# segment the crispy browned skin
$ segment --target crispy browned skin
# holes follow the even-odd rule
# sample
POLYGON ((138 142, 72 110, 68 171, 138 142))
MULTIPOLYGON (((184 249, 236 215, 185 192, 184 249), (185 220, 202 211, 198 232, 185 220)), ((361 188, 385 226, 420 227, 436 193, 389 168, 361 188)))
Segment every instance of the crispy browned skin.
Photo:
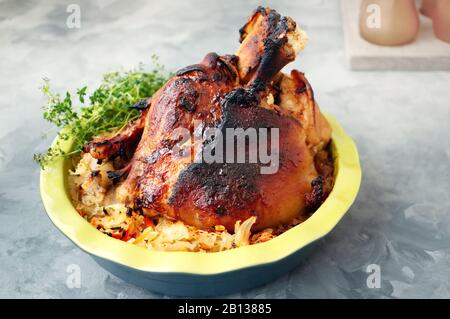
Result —
POLYGON ((190 156, 183 159, 178 158, 171 152, 177 141, 172 132, 179 127, 187 128, 192 132, 194 128, 194 121, 199 121, 206 126, 214 126, 220 119, 222 112, 220 101, 220 97, 231 90, 237 84, 236 58, 232 56, 220 57, 213 53, 209 53, 200 64, 191 66, 178 71, 176 75, 165 84, 155 95, 151 106, 145 120, 145 127, 142 138, 132 160, 132 167, 128 176, 118 191, 119 197, 125 202, 145 209, 147 213, 164 213, 168 214, 171 208, 167 205, 167 200, 179 174, 190 162, 190 156))
POLYGON ((311 151, 314 153, 324 148, 329 142, 331 135, 331 129, 327 121, 321 112, 314 98, 314 93, 310 84, 303 73, 296 70, 292 70, 290 76, 283 75, 279 85, 280 89, 279 101, 278 103, 281 108, 287 111, 300 121, 305 132, 306 142, 311 151))
MULTIPOLYGON (((147 112, 147 108, 142 111, 141 116, 136 120, 131 122, 122 130, 96 138, 83 147, 83 152, 89 152, 91 156, 97 159, 102 160, 117 156, 128 157, 130 151, 134 150, 142 135, 145 123, 145 119, 147 112)), ((149 98, 146 104, 149 104, 151 100, 149 98)))
MULTIPOLYGON (((118 198, 127 205, 142 209, 147 214, 163 214, 203 229, 209 229, 216 225, 223 225, 232 232, 236 222, 256 215, 257 221, 253 229, 257 230, 286 223, 322 200, 320 178, 314 163, 315 154, 327 145, 330 139, 330 129, 315 103, 312 89, 302 73, 294 71, 289 76, 279 73, 282 67, 295 58, 296 49, 292 44, 292 39, 299 41, 295 22, 268 8, 258 8, 241 31, 241 45, 236 56, 219 56, 213 53, 208 54, 201 63, 181 70, 172 78, 153 96, 151 104, 139 123, 144 127, 140 141, 132 158, 125 170, 129 174, 118 174, 125 178, 117 190, 118 198), (178 140, 172 133, 179 127, 187 128, 193 132, 196 121, 206 127, 217 127, 223 132, 228 128, 279 128, 279 170, 275 174, 265 175, 260 173, 261 163, 230 164, 212 163, 192 163, 191 156, 177 157, 174 153, 174 147, 178 140)), ((115 150, 104 151, 97 142, 88 149, 96 157, 113 154, 115 150)), ((127 139, 128 134, 122 134, 123 139, 127 139)))
POLYGON ((279 128, 280 132, 279 140, 280 166, 277 173, 268 175, 260 174, 260 163, 234 164, 220 163, 208 164, 204 163, 192 164, 185 168, 179 176, 168 202, 174 208, 170 210, 170 216, 184 221, 197 227, 206 228, 219 224, 225 226, 228 230, 232 230, 237 220, 244 220, 252 216, 257 216, 257 221, 253 229, 261 229, 288 222, 305 210, 305 197, 301 195, 308 193, 311 187, 311 182, 317 175, 314 166, 312 157, 305 144, 305 136, 299 133, 301 129, 300 123, 294 118, 258 106, 260 101, 253 90, 240 88, 229 93, 225 98, 223 104, 223 119, 219 126, 225 136, 225 129, 229 127, 253 128, 279 128))
POLYGON ((290 40, 294 41, 299 36, 296 32, 296 23, 289 17, 282 17, 276 11, 269 8, 258 7, 254 12, 247 22, 240 30, 240 39, 241 45, 236 54, 239 56, 239 74, 241 79, 244 83, 251 82, 257 79, 264 82, 270 81, 284 66, 295 59, 297 53, 296 48, 288 43, 290 40))

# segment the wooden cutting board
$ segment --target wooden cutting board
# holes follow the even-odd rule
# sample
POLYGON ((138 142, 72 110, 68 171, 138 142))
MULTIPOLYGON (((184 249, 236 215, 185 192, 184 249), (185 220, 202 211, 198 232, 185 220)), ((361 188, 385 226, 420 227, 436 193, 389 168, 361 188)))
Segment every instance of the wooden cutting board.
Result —
POLYGON ((420 15, 421 28, 420 32, 415 42, 407 45, 395 47, 386 47, 373 44, 368 42, 359 35, 359 13, 361 0, 341 0, 346 55, 350 69, 356 70, 450 70, 450 44, 442 41, 436 38, 433 33, 431 19, 420 15))

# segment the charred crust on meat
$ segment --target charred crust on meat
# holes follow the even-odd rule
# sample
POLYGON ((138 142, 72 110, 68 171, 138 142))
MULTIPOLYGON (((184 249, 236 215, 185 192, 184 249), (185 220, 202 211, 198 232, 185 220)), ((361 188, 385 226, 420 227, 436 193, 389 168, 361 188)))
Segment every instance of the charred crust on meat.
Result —
POLYGON ((194 83, 195 82, 191 79, 186 77, 179 77, 181 78, 176 78, 172 83, 172 84, 175 88, 179 88, 186 85, 194 83))
POLYGON ((226 94, 223 100, 223 105, 224 109, 232 107, 254 107, 258 106, 259 102, 260 102, 259 97, 254 91, 244 88, 238 88, 226 94))
POLYGON ((151 103, 150 104, 150 99, 144 99, 140 101, 133 105, 129 106, 130 109, 135 109, 141 111, 147 109, 151 103))
MULTIPOLYGON (((282 35, 287 33, 287 32, 295 30, 297 24, 291 19, 286 17, 282 17, 274 10, 270 10, 268 18, 268 37, 264 39, 265 49, 272 54, 280 50, 287 41, 287 37, 282 35)), ((276 57, 273 56, 268 58, 276 60, 276 57)), ((265 55, 263 59, 268 57, 265 55)), ((294 56, 290 58, 295 58, 294 56)))
MULTIPOLYGON (((258 184, 262 177, 260 173, 261 163, 208 163, 203 162, 189 164, 179 175, 167 203, 178 209, 190 201, 188 205, 193 205, 215 217, 232 214, 242 209, 248 208, 260 198, 258 184)), ((225 138, 229 138, 226 133, 226 128, 241 128, 245 130, 251 127, 256 129, 263 128, 280 128, 291 123, 295 125, 296 121, 265 108, 258 107, 259 99, 254 90, 247 88, 238 88, 225 95, 222 100, 222 115, 221 120, 217 127, 225 138)), ((287 160, 284 154, 280 154, 280 168, 287 160)), ((213 138, 205 143, 215 143, 213 138)), ((222 151, 226 158, 226 146, 222 151)), ((248 152, 248 145, 246 145, 246 152, 248 152)))
MULTIPOLYGON (((303 41, 297 42, 302 35, 290 18, 283 17, 269 8, 258 7, 254 14, 240 31, 243 44, 237 51, 238 56, 221 56, 210 52, 201 62, 181 69, 154 95, 151 107, 144 109, 141 123, 145 133, 131 160, 132 171, 120 187, 118 198, 123 204, 139 211, 147 216, 163 215, 199 228, 215 230, 211 226, 222 225, 232 233, 238 219, 242 222, 255 215, 258 219, 251 229, 258 231, 286 221, 296 214, 305 214, 305 203, 310 211, 319 206, 329 192, 327 168, 313 170, 312 164, 315 139, 308 139, 309 120, 303 128, 299 115, 283 104, 285 96, 281 89, 284 85, 282 67, 294 59, 296 53, 303 45, 303 41), (184 136, 174 136, 176 128, 186 128, 191 133, 207 128, 217 128, 226 140, 210 137, 201 141, 191 138, 190 146, 184 136), (222 151, 223 158, 227 163, 206 163, 206 159, 199 163, 191 162, 193 155, 198 159, 198 147, 212 153, 222 151), (262 146, 267 147, 267 154, 280 156, 275 159, 260 152, 254 157, 254 145, 246 141, 258 141, 257 152, 262 146), (171 143, 177 143, 183 138, 183 158, 178 158, 171 143), (266 174, 262 167, 276 164, 277 171, 266 174), (250 128, 271 135, 268 140, 261 140, 262 136, 254 133, 250 128), (234 153, 234 162, 245 157, 244 163, 230 163, 230 151, 234 153), (289 188, 289 192, 278 191, 280 187, 289 188), (311 181, 317 175, 325 176, 311 181), (272 138, 279 133, 280 139, 272 138), (229 146, 234 143, 233 151, 229 146)), ((294 83, 288 78, 287 92, 302 102, 310 102, 311 91, 306 82, 294 83)), ((105 148, 110 147, 120 157, 126 148, 119 140, 113 140, 111 135, 106 136, 105 148)), ((114 183, 121 181, 121 170, 108 173, 114 183)), ((129 163, 115 158, 112 170, 120 169, 129 163)), ((320 161, 314 157, 314 165, 320 165, 320 161)), ((91 151, 106 151, 99 148, 91 151)))
POLYGON ((125 147, 120 147, 118 153, 118 155, 117 155, 120 159, 127 160, 129 156, 128 157, 127 151, 125 147))
POLYGON ((185 96, 182 96, 180 99, 179 105, 185 109, 189 112, 194 112, 196 108, 195 104, 191 103, 185 96))
POLYGON ((145 214, 144 213, 143 208, 139 206, 135 206, 133 209, 134 212, 141 216, 145 214))
POLYGON ((105 146, 109 147, 113 145, 113 141, 112 143, 110 139, 109 141, 108 139, 106 140, 102 140, 97 142, 93 142, 92 145, 95 147, 105 146))
POLYGON ((177 207, 182 206, 184 201, 191 198, 192 192, 196 192, 197 199, 194 204, 200 209, 204 209, 218 215, 223 215, 234 210, 245 208, 247 204, 253 202, 258 198, 259 194, 256 185, 256 179, 259 173, 259 168, 257 164, 238 164, 216 163, 209 164, 205 163, 194 163, 181 172, 170 197, 168 203, 177 207), (226 170, 227 174, 216 174, 221 170, 226 170))
POLYGON ((203 66, 199 64, 195 64, 183 68, 179 70, 175 73, 176 76, 180 76, 184 75, 188 73, 194 72, 194 71, 202 73, 206 73, 206 72, 203 66))
POLYGON ((195 112, 197 100, 199 96, 198 92, 194 90, 189 90, 180 96, 178 101, 178 105, 189 112, 195 112))
POLYGON ((272 88, 273 88, 274 94, 274 104, 276 105, 280 105, 281 103, 281 90, 280 83, 275 83, 272 88))
POLYGON ((307 88, 306 84, 303 82, 298 84, 295 90, 295 92, 297 95, 304 94, 302 93, 306 92, 307 88))
POLYGON ((317 177, 311 182, 311 191, 305 195, 306 203, 306 210, 310 212, 313 212, 318 209, 321 204, 322 204, 326 197, 324 191, 324 186, 325 180, 324 176, 321 175, 317 177))
POLYGON ((283 17, 274 10, 260 7, 254 13, 240 31, 240 39, 241 43, 245 43, 241 48, 243 53, 258 50, 258 55, 246 61, 246 67, 241 70, 241 76, 244 81, 251 81, 255 79, 259 79, 266 84, 284 66, 295 59, 296 52, 292 47, 288 45, 288 33, 296 31, 296 24, 290 17, 283 17), (258 24, 258 33, 252 32, 258 24))
POLYGON ((226 209, 222 206, 218 206, 215 210, 215 212, 216 214, 221 216, 226 214, 226 209))
MULTIPOLYGON (((188 199, 192 191, 201 190, 197 195, 201 197, 196 200, 195 205, 202 209, 206 209, 213 214, 220 215, 243 208, 250 202, 255 201, 259 195, 257 189, 256 183, 259 173, 259 163, 214 163, 210 164, 203 162, 191 164, 184 170, 180 174, 168 202, 175 207, 182 205, 184 200, 188 199)), ((239 88, 226 95, 221 102, 223 106, 223 112, 221 122, 218 127, 226 137, 226 128, 230 128, 241 127, 245 129, 252 123, 250 114, 243 114, 235 111, 258 105, 260 99, 250 90, 239 88)), ((258 108, 257 110, 263 112, 268 110, 258 108)), ((206 143, 214 143, 214 139, 212 139, 206 143)))
POLYGON ((131 207, 127 207, 127 211, 126 212, 127 216, 131 217, 132 215, 133 209, 131 207))
POLYGON ((97 170, 93 170, 90 175, 91 177, 95 177, 99 176, 99 173, 101 173, 97 170))
POLYGON ((251 85, 251 90, 254 92, 260 92, 265 90, 266 88, 266 84, 262 79, 258 78, 256 79, 255 79, 251 85))
POLYGON ((264 15, 264 17, 267 13, 266 12, 266 8, 262 7, 263 6, 258 6, 253 12, 252 14, 245 25, 240 28, 239 31, 240 36, 239 41, 241 44, 247 35, 246 29, 253 19, 258 13, 264 15))
POLYGON ((110 179, 114 186, 115 185, 121 180, 121 179, 123 175, 121 171, 120 170, 118 171, 108 171, 107 174, 108 178, 110 179))
POLYGON ((167 121, 163 122, 167 130, 175 128, 183 117, 183 113, 186 111, 190 113, 195 112, 196 108, 197 100, 199 96, 197 89, 198 84, 195 80, 195 78, 185 77, 181 77, 173 80, 166 86, 164 90, 168 92, 174 91, 179 93, 168 98, 163 95, 163 99, 167 99, 167 101, 159 101, 159 103, 169 103, 175 107, 167 108, 167 116, 166 114, 167 121))
POLYGON ((119 170, 113 171, 107 171, 107 175, 111 182, 115 185, 128 176, 129 173, 131 168, 131 165, 128 165, 123 168, 119 170))

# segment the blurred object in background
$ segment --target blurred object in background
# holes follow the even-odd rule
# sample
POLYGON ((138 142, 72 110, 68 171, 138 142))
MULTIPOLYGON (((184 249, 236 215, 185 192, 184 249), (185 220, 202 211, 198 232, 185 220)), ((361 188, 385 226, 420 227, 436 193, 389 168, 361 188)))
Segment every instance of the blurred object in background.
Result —
POLYGON ((431 18, 434 7, 436 0, 422 0, 422 4, 420 10, 421 14, 423 14, 423 15, 431 18))
POLYGON ((433 23, 433 27, 434 33, 438 39, 450 43, 450 0, 434 0, 431 9, 431 16, 433 23))
POLYGON ((364 0, 361 2, 360 15, 360 32, 362 37, 368 41, 375 44, 389 46, 403 45, 410 43, 416 39, 420 26, 419 17, 416 6, 415 0, 364 0))
POLYGON ((352 70, 441 70, 450 71, 450 46, 448 42, 449 24, 449 0, 434 0, 429 3, 422 3, 421 10, 430 15, 431 19, 419 14, 418 9, 421 5, 420 1, 402 0, 341 0, 346 57, 352 70), (384 35, 390 28, 396 36, 384 35), (420 20, 420 27, 418 33, 416 29, 420 20), (407 31, 407 36, 400 32, 407 31), (381 40, 377 37, 387 36, 381 40), (375 29, 364 30, 369 27, 375 29), (404 40, 399 42, 400 36, 404 40), (432 18, 435 22, 433 27, 432 18), (402 41, 404 45, 399 45, 402 41))

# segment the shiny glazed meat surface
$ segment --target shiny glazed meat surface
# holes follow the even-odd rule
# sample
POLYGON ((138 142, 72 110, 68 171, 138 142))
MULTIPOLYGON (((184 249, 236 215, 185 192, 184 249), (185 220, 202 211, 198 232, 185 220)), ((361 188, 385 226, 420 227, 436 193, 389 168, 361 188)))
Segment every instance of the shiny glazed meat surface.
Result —
MULTIPOLYGON (((258 7, 241 30, 241 45, 236 54, 220 56, 214 53, 207 54, 201 63, 181 69, 150 99, 141 105, 143 110, 140 118, 121 131, 94 140, 85 146, 84 151, 101 160, 121 156, 126 159, 124 165, 109 174, 117 186, 117 199, 129 207, 142 210, 147 216, 163 215, 206 230, 221 224, 232 232, 235 223, 256 215, 255 231, 285 224, 297 217, 310 212, 322 203, 330 189, 324 177, 324 172, 317 163, 330 141, 331 130, 314 99, 313 91, 304 74, 294 69, 289 76, 280 72, 285 65, 293 61, 306 42, 306 36, 291 18, 281 16, 273 9, 258 7), (177 152, 181 137, 176 134, 178 128, 186 128, 194 137, 199 128, 216 128, 227 139, 226 130, 232 128, 278 129, 278 169, 273 174, 261 174, 261 168, 268 165, 259 161, 252 163, 215 163, 195 162, 195 151, 182 156, 177 152)), ((204 141, 199 145, 191 144, 185 150, 212 148, 216 151, 223 146, 215 140, 204 141)), ((270 154, 272 144, 268 143, 265 150, 270 154)), ((251 152, 246 145, 245 154, 251 152)))

